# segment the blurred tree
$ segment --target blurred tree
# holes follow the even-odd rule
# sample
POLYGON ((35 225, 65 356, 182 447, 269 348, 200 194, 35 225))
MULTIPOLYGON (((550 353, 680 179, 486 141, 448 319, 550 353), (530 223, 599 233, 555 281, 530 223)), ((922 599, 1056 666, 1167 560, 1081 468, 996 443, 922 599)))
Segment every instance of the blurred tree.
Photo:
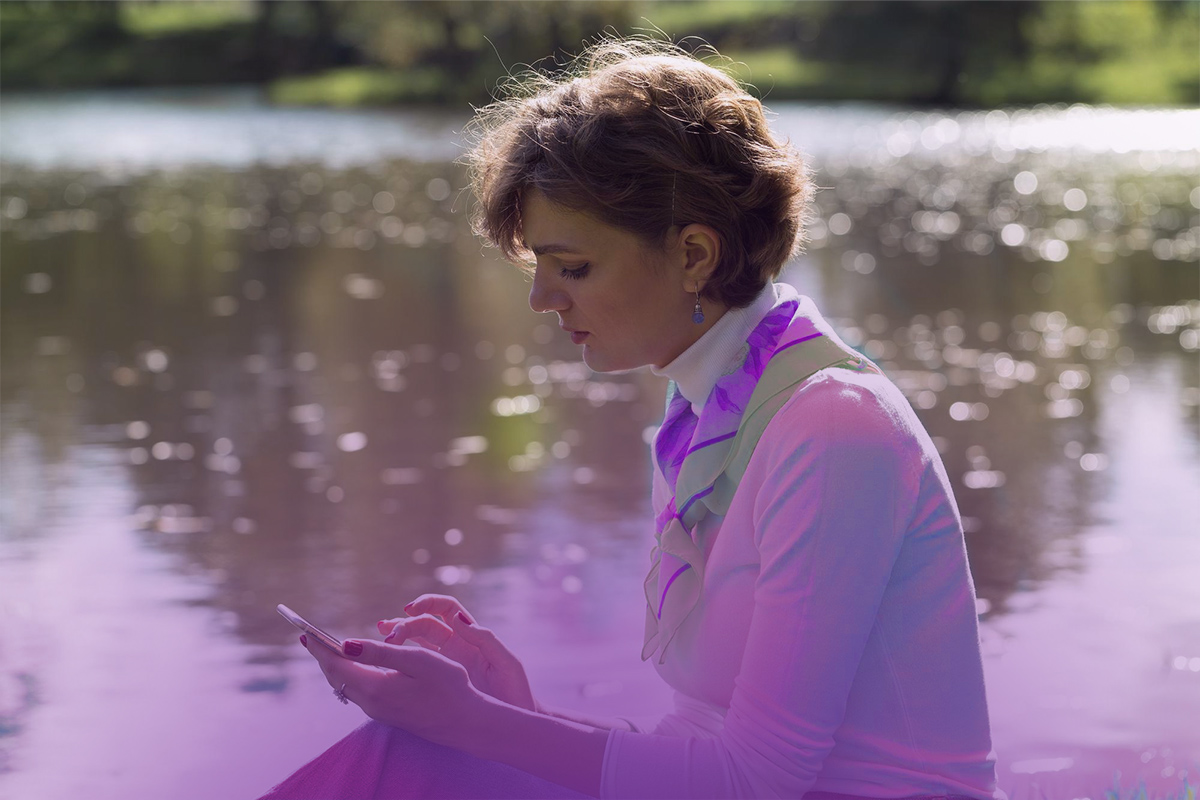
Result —
POLYGON ((224 27, 252 20, 256 12, 253 0, 213 0, 206 2, 164 2, 159 0, 141 0, 137 2, 120 2, 120 16, 122 27, 130 34, 135 36, 154 37, 168 34, 224 27))
POLYGON ((86 81, 86 61, 94 72, 103 72, 120 68, 121 58, 118 54, 130 40, 121 25, 118 4, 68 0, 53 3, 7 0, 0 3, 0 80, 4 86, 22 85, 23 79, 36 77, 36 85, 51 88, 68 88, 86 81))
POLYGON ((1016 102, 1035 102, 1069 96, 1084 102, 1107 102, 1149 104, 1200 103, 1200 3, 1172 0, 1156 2, 1040 3, 1036 14, 1023 20, 1023 33, 1029 44, 1029 57, 1010 66, 984 93, 991 96, 1015 95, 1016 102))
POLYGON ((596 35, 605 27, 628 29, 633 20, 633 3, 626 0, 602 0, 586 3, 564 2, 553 0, 514 0, 510 2, 491 2, 484 0, 411 0, 401 3, 366 3, 342 0, 346 21, 341 31, 362 51, 367 62, 390 69, 434 71, 442 77, 443 100, 485 100, 497 79, 517 65, 580 49, 585 39, 596 35))
POLYGON ((49 88, 263 82, 279 75, 311 72, 360 61, 360 55, 338 36, 340 5, 323 0, 280 1, 214 0, 202 2, 179 2, 171 0, 127 0, 123 2, 61 2, 6 0, 0 3, 0 88, 49 88))
POLYGON ((338 31, 346 14, 346 5, 325 0, 292 0, 288 3, 277 0, 255 0, 256 11, 251 36, 252 47, 249 61, 254 77, 259 81, 268 81, 282 75, 308 73, 335 66, 361 62, 361 56, 355 49, 340 42, 338 31))
POLYGON ((774 99, 867 100, 958 106, 1077 101, 1092 102, 1196 104, 1200 92, 1200 3, 1195 0, 1113 0, 1109 2, 894 0, 811 0, 597 0, 585 3, 560 0, 394 0, 388 3, 353 0, 125 0, 106 2, 8 0, 0 3, 0 89, 267 82, 276 101, 302 103, 485 102, 500 79, 532 62, 553 72, 556 57, 578 50, 601 33, 659 32, 693 49, 707 42, 735 61, 735 71, 774 99))
POLYGON ((822 34, 808 50, 811 57, 848 69, 898 70, 914 79, 909 101, 945 106, 971 105, 962 90, 967 75, 976 72, 987 73, 1006 61, 1019 60, 1027 52, 1021 29, 1023 21, 1038 10, 1038 4, 1008 0, 984 3, 963 3, 925 0, 899 3, 876 1, 828 4, 822 24, 822 34))

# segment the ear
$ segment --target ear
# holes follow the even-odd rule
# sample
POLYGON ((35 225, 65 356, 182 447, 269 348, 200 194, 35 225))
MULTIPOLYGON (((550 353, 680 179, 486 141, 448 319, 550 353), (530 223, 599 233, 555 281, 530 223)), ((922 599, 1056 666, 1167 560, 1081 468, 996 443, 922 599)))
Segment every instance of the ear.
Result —
POLYGON ((685 290, 691 292, 701 291, 715 271, 719 263, 721 254, 721 239, 717 231, 709 226, 694 222, 684 227, 679 236, 679 247, 683 254, 683 275, 685 283, 685 290))

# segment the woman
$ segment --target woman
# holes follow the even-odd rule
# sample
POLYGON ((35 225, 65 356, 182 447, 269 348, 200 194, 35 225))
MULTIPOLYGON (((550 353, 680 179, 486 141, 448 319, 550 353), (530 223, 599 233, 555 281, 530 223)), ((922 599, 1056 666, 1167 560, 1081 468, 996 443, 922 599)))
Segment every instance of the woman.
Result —
POLYGON ((601 42, 577 61, 574 76, 555 82, 541 77, 523 93, 481 111, 470 163, 478 204, 475 229, 513 261, 532 262, 531 307, 556 315, 593 371, 647 367, 670 378, 667 415, 654 441, 656 544, 646 582, 647 616, 644 652, 676 694, 676 710, 646 732, 629 723, 544 714, 532 696, 520 662, 450 596, 424 595, 405 608, 411 617, 380 622, 385 641, 347 641, 346 659, 307 643, 338 695, 360 705, 372 720, 280 785, 267 797, 580 797, 997 798, 972 585, 957 508, 940 457, 901 392, 874 366, 840 341, 808 298, 773 280, 798 246, 812 186, 797 152, 771 134, 759 103, 730 77, 667 44, 625 40, 601 42))

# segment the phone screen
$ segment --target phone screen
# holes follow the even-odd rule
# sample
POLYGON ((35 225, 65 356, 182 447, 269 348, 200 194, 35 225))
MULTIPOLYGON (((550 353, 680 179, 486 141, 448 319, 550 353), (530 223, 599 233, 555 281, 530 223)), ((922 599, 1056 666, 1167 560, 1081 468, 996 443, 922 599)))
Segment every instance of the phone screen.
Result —
POLYGON ((340 656, 344 656, 342 645, 340 640, 309 622, 284 604, 279 604, 276 609, 281 615, 299 629, 308 635, 312 636, 319 642, 340 656))

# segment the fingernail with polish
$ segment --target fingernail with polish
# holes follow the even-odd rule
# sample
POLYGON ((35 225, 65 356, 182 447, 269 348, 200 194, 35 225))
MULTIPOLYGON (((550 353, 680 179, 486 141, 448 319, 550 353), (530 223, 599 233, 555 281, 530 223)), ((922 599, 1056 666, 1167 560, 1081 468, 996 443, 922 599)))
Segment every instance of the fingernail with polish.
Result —
POLYGON ((381 620, 377 622, 377 629, 382 633, 386 624, 386 620, 381 620))
POLYGON ((404 608, 405 612, 408 613, 410 612, 412 608, 415 603, 415 601, 408 603, 404 608))
POLYGON ((395 640, 398 632, 398 628, 387 635, 383 641, 386 643, 390 643, 395 640))
POLYGON ((353 641, 347 641, 343 643, 343 650, 346 655, 352 657, 357 657, 361 655, 363 651, 363 645, 361 642, 353 641))
POLYGON ((304 634, 299 637, 300 643, 304 646, 308 645, 307 644, 307 638, 304 634))
POLYGON ((464 623, 468 625, 473 625, 473 622, 468 618, 466 616, 463 612, 458 612, 457 615, 460 620, 464 623))

